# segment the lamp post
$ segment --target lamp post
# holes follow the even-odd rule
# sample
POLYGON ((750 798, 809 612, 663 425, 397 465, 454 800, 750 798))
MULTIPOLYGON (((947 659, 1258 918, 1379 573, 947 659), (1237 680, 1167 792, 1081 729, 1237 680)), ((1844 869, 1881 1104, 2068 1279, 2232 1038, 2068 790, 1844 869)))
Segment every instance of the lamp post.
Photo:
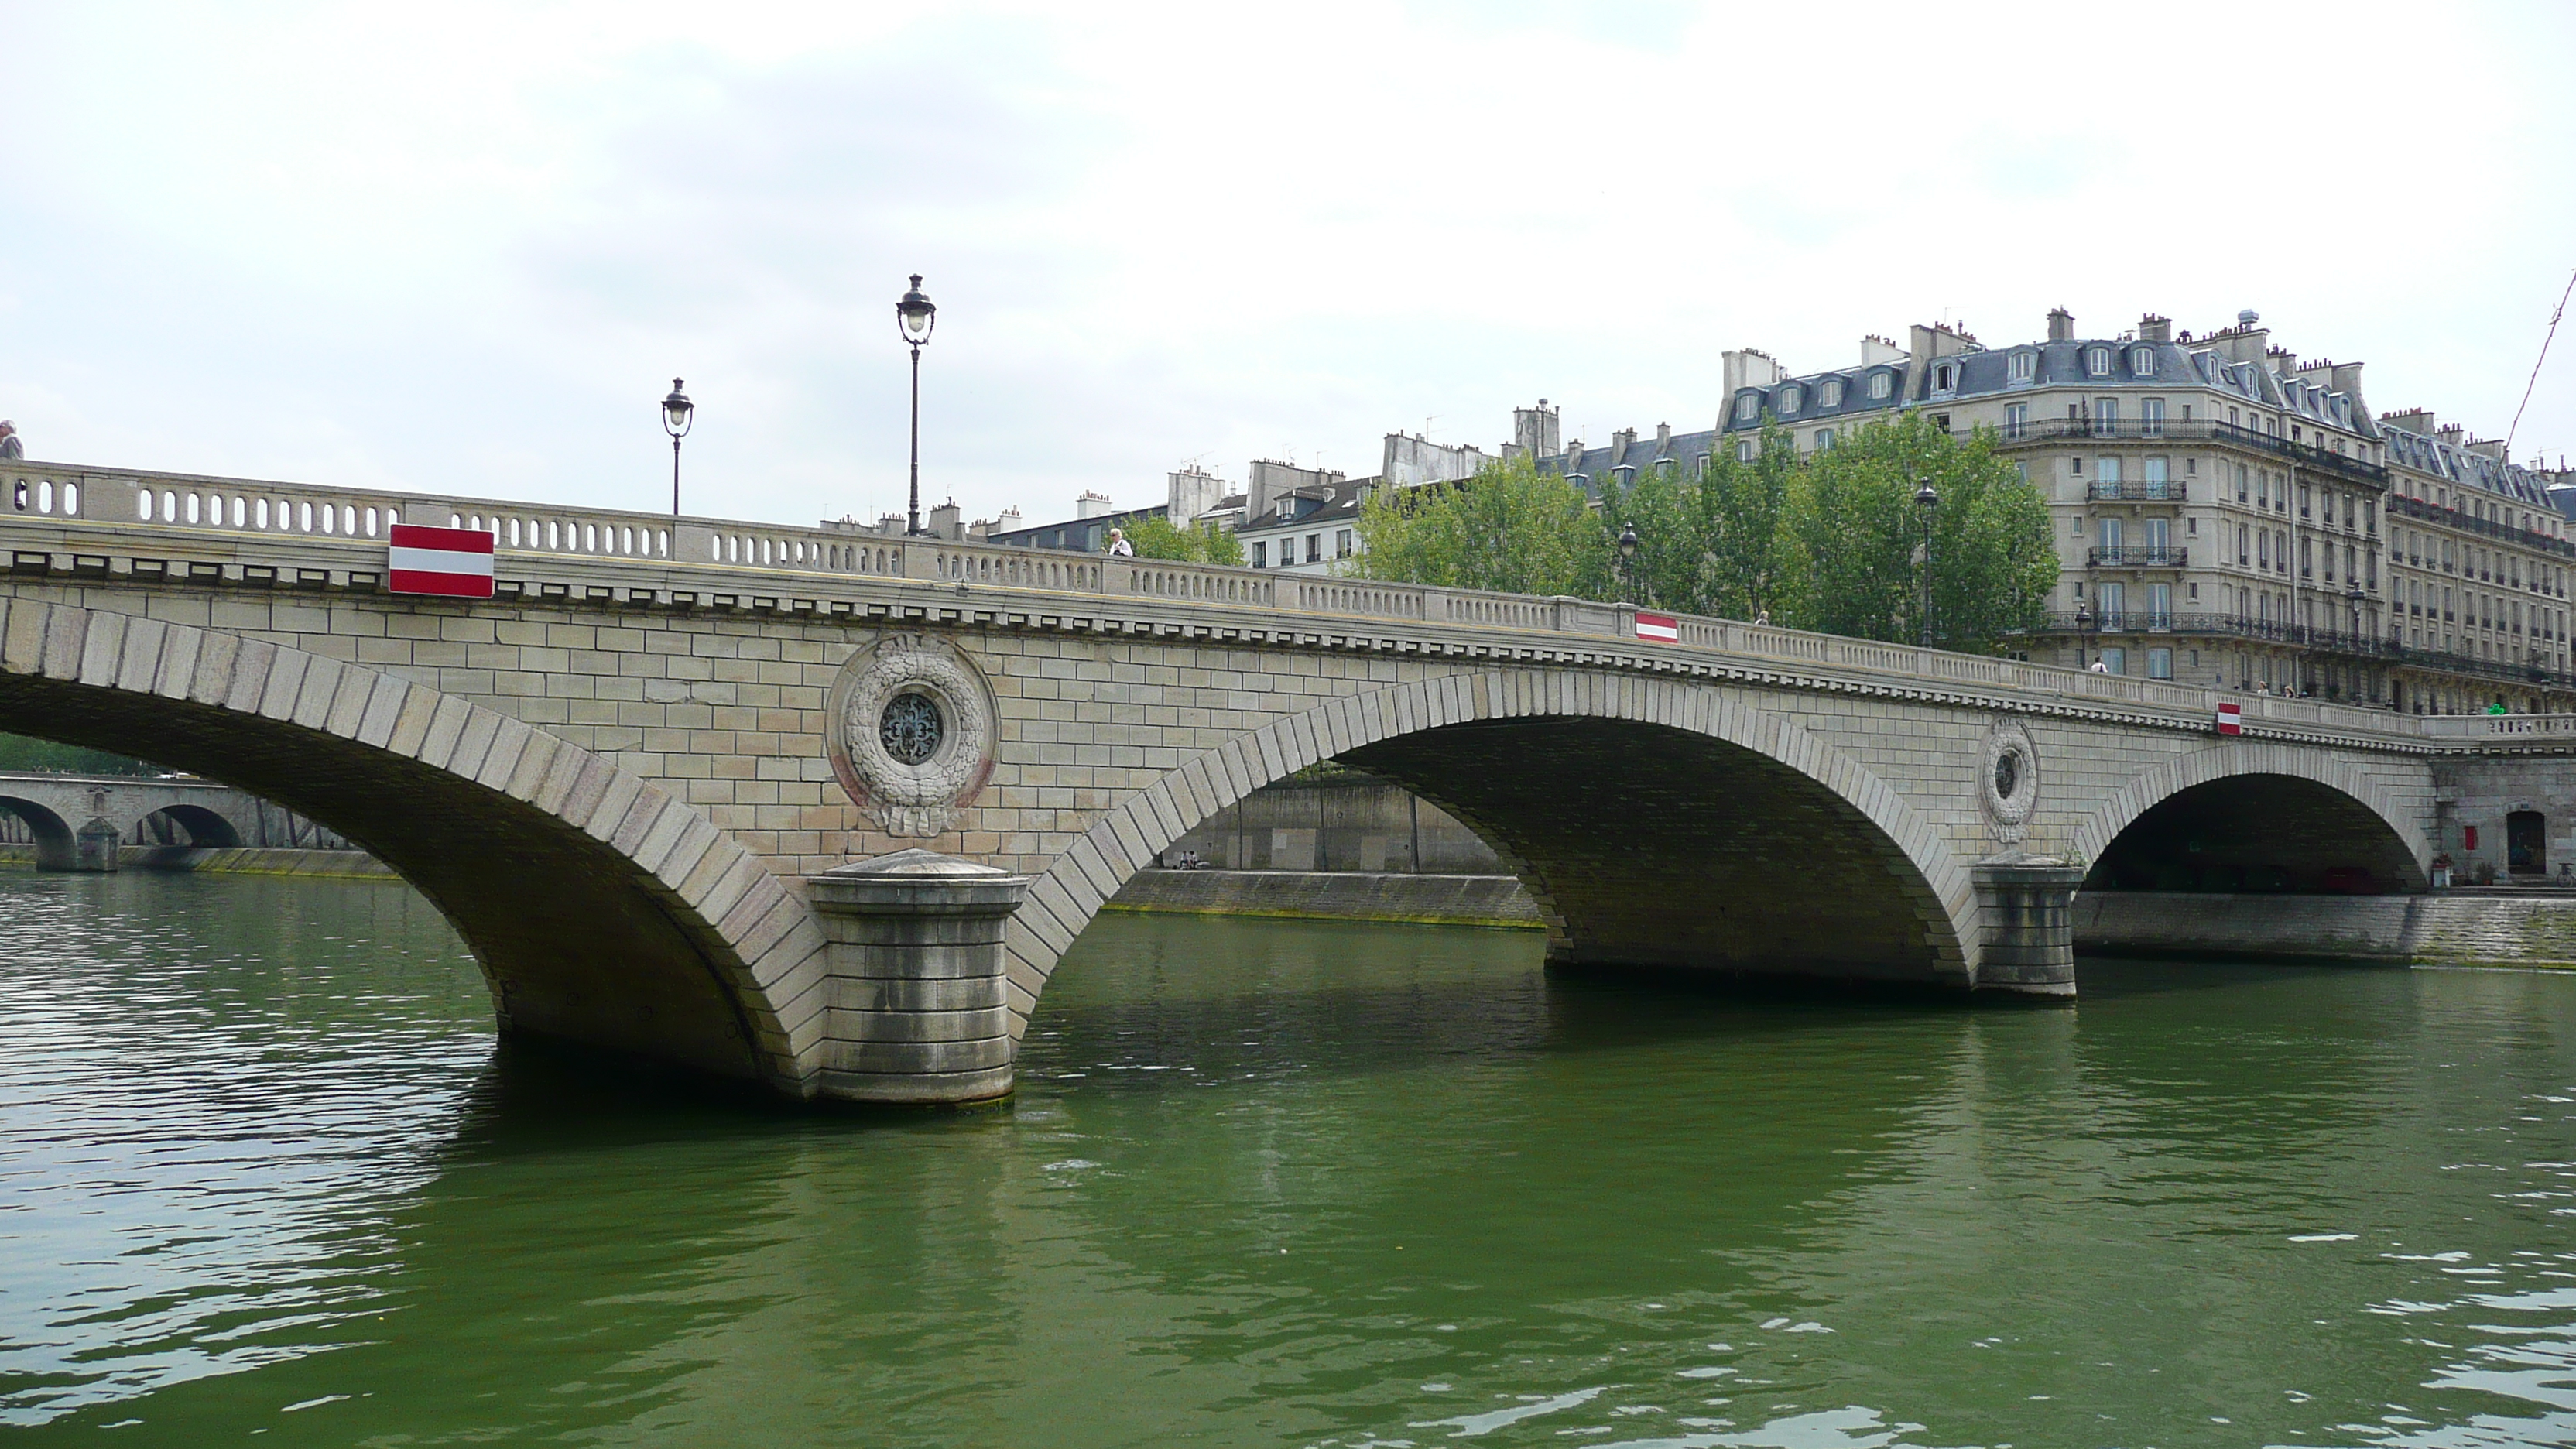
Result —
POLYGON ((1633 523, 1624 523, 1616 543, 1623 583, 1629 592, 1641 594, 1639 602, 1643 602, 1642 591, 1637 588, 1635 581, 1635 559, 1640 545, 1633 523))
POLYGON ((919 366, 922 347, 929 341, 935 322, 936 308, 921 290, 922 275, 914 274, 910 278, 910 288, 896 305, 901 338, 910 347, 912 370, 910 473, 910 488, 907 536, 921 536, 919 500, 919 366))
POLYGON ((1932 611, 1932 535, 1934 519, 1938 504, 1938 495, 1928 479, 1918 479, 1919 486, 1914 498, 1921 522, 1922 538, 1922 558, 1920 598, 1920 647, 1928 650, 1933 647, 1932 611))
POLYGON ((683 390, 683 381, 675 376, 672 391, 661 403, 663 425, 671 440, 674 454, 672 512, 675 517, 680 514, 680 462, 681 440, 686 436, 693 422, 694 406, 683 390))
POLYGON ((2089 669, 2091 662, 2089 656, 2092 628, 2094 620, 2089 600, 2079 600, 2076 615, 2076 621, 2079 638, 2079 669, 2089 669))

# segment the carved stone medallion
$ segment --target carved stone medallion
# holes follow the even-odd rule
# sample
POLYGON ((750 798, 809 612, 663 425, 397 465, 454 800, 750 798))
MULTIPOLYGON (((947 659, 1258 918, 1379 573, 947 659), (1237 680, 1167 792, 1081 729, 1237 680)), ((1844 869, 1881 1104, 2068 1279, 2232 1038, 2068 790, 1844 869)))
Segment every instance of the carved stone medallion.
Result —
POLYGON ((946 830, 986 783, 994 766, 995 706, 981 674, 967 658, 941 638, 922 634, 888 633, 852 657, 841 669, 829 702, 828 748, 833 768, 845 790, 889 835, 928 838, 946 830))
POLYGON ((2041 784, 2035 748, 2027 731, 2016 721, 1998 718, 1991 727, 1985 740, 1979 794, 1996 841, 2009 845, 2021 843, 2035 805, 2041 784))

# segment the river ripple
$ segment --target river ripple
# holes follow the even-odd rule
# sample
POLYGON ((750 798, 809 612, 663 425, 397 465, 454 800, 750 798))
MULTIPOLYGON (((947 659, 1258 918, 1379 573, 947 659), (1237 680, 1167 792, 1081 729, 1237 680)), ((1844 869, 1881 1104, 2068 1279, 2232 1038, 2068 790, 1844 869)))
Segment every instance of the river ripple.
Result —
POLYGON ((0 1437, 190 1444, 257 1434, 270 1443, 1006 1444, 1891 1446, 2576 1444, 2576 980, 2545 975, 2087 964, 2078 1010, 1974 1010, 1917 1003, 1744 999, 1546 980, 1527 934, 1111 916, 1084 938, 1033 1027, 1015 1106, 961 1117, 795 1115, 497 1046, 471 959, 420 898, 388 884, 11 874, 0 894, 0 1437))

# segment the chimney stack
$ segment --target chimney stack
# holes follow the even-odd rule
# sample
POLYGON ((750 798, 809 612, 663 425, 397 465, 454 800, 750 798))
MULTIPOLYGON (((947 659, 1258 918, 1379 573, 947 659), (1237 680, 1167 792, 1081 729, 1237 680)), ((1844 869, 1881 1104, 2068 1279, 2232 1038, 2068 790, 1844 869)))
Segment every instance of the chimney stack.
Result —
POLYGON ((2061 307, 2051 310, 2047 315, 2047 339, 2053 342, 2074 340, 2074 320, 2071 313, 2061 307))

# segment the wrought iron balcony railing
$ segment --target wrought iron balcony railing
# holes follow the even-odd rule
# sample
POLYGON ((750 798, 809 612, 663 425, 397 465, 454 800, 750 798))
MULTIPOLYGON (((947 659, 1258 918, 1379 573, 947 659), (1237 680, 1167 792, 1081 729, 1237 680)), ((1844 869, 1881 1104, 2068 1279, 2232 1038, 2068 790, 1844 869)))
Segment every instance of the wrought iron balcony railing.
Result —
POLYGON ((2139 567, 2182 568, 2188 566, 2188 547, 2146 545, 2130 546, 2094 547, 2087 550, 2087 565, 2095 567, 2139 567))

